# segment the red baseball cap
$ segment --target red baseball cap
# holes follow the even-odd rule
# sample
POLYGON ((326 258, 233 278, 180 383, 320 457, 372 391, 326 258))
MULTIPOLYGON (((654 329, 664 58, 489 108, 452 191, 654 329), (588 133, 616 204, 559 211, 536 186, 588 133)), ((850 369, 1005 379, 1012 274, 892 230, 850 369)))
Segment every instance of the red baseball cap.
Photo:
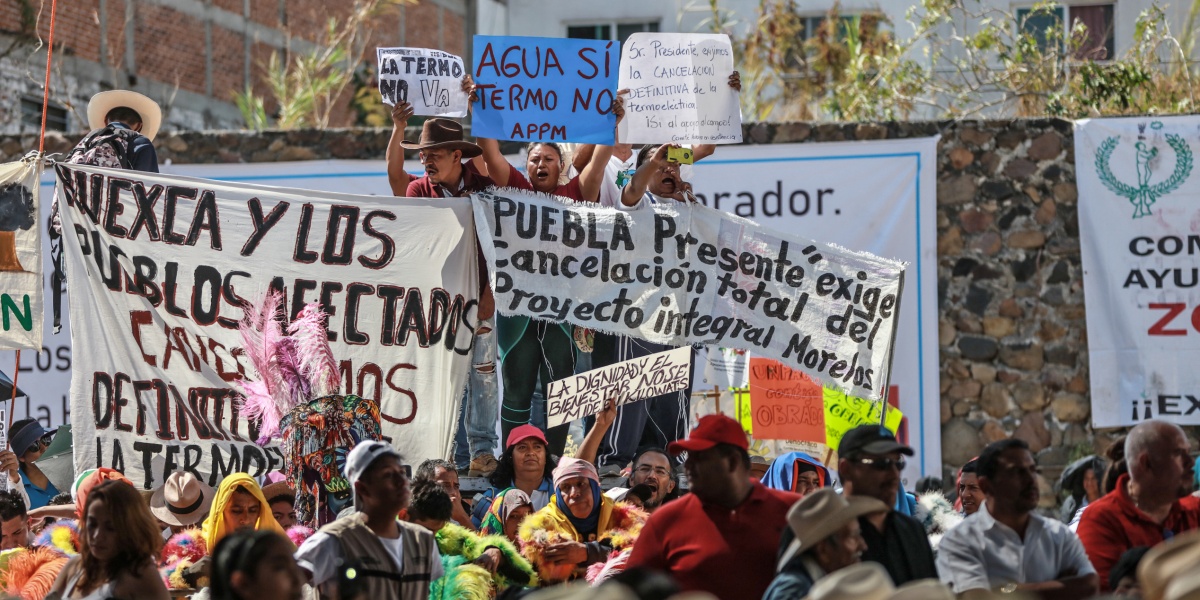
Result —
POLYGON ((688 439, 670 443, 667 449, 673 456, 685 451, 690 452, 708 450, 719 444, 729 444, 744 449, 748 449, 749 443, 746 435, 740 424, 731 418, 722 414, 714 414, 701 417, 696 428, 692 430, 688 439))
POLYGON ((545 435, 540 429, 533 425, 529 424, 525 424, 511 430, 507 439, 506 448, 511 448, 525 439, 534 438, 539 440, 544 444, 548 444, 545 435))

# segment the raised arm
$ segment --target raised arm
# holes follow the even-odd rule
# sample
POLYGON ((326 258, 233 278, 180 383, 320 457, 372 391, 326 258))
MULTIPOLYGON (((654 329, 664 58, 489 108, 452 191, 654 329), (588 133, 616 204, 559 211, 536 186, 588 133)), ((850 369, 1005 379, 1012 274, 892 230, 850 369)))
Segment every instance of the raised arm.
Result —
POLYGON ((590 161, 596 148, 595 144, 582 144, 577 146, 573 154, 572 166, 575 168, 577 172, 581 173, 590 161))
POLYGON ((625 187, 622 192, 622 203, 627 206, 634 206, 638 204, 648 188, 650 182, 657 172, 667 164, 667 152, 672 147, 679 147, 668 144, 663 144, 655 150, 654 154, 647 159, 636 171, 630 182, 625 187))
MULTIPOLYGON (((584 201, 595 202, 599 200, 599 192, 604 180, 605 171, 614 150, 611 146, 592 146, 591 156, 585 167, 580 172, 580 187, 584 201)), ((611 108, 616 117, 616 122, 618 126, 625 114, 624 106, 625 96, 629 93, 626 88, 618 91, 611 108)), ((578 170, 579 158, 573 161, 578 170)))
POLYGON ((497 186, 503 187, 508 185, 512 167, 501 153, 499 144, 497 140, 485 138, 477 138, 476 142, 483 151, 482 157, 487 167, 487 175, 494 181, 497 186))
POLYGON ((391 113, 393 124, 393 130, 385 154, 388 178, 394 196, 405 197, 409 183, 409 177, 404 168, 404 151, 399 142, 403 141, 408 120, 413 114, 414 110, 408 102, 401 101, 394 106, 391 113))
POLYGON ((604 409, 596 415, 595 423, 584 439, 574 457, 586 461, 595 465, 599 447, 604 436, 615 421, 617 411, 615 399, 608 399, 604 409))

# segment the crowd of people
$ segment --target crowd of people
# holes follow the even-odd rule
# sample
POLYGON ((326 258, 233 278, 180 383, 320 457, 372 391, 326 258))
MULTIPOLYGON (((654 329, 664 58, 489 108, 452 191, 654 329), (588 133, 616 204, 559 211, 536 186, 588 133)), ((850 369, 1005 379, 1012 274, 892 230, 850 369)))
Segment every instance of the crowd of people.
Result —
MULTIPOLYGON (((768 461, 752 456, 741 423, 721 414, 706 415, 688 432, 690 389, 604 410, 586 421, 586 437, 567 457, 567 425, 546 428, 544 400, 548 383, 573 373, 667 350, 660 344, 496 312, 485 267, 480 269, 481 298, 454 459, 402 456, 378 435, 378 406, 354 411, 376 421, 356 428, 346 448, 315 448, 342 494, 296 485, 299 467, 258 478, 239 472, 206 482, 197 472, 176 471, 158 489, 139 492, 120 472, 103 468, 81 472, 68 494, 57 489, 35 463, 54 435, 31 418, 14 423, 0 461, 10 490, 0 495, 0 590, 20 598, 156 599, 182 595, 220 600, 494 598, 665 598, 692 591, 720 599, 987 598, 997 594, 1069 600, 1109 595, 1162 600, 1200 599, 1200 499, 1193 494, 1195 472, 1188 439, 1177 425, 1154 420, 1134 427, 1109 458, 1089 457, 1062 488, 1068 499, 1059 519, 1042 513, 1037 461, 1027 444, 1015 438, 994 442, 959 470, 949 501, 937 484, 906 492, 901 475, 914 452, 884 427, 864 424, 841 437, 834 465, 795 451, 768 461), (463 498, 459 475, 487 478, 491 488, 474 498, 463 498)), ((393 109, 394 130, 385 160, 395 196, 449 198, 505 186, 621 210, 643 210, 651 204, 695 201, 668 144, 564 147, 550 142, 531 143, 520 167, 509 164, 496 140, 466 141, 462 125, 451 119, 426 119, 416 143, 403 139, 413 108, 401 101, 393 109), (404 150, 416 151, 425 172, 419 177, 404 171, 404 150)), ((156 171, 152 142, 162 117, 129 92, 107 93, 93 123, 99 128, 74 155, 81 163, 156 171), (85 145, 116 138, 117 166, 85 145)), ((299 408, 351 412, 350 398, 319 399, 299 408)), ((618 93, 611 110, 623 119, 623 94, 618 93)), ((696 146, 696 160, 713 154, 715 146, 696 146)), ((741 89, 736 71, 728 85, 741 89)), ((468 76, 463 90, 476 92, 468 76)))

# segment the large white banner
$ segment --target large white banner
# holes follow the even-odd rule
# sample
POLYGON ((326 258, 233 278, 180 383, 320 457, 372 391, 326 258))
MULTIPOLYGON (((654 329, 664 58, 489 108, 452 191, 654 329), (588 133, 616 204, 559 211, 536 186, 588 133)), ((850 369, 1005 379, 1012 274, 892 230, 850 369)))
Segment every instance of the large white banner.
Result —
POLYGON ((254 373, 241 351, 237 329, 243 299, 255 299, 271 288, 282 290, 289 316, 311 301, 320 301, 329 314, 330 343, 343 372, 343 392, 375 399, 381 404, 383 435, 412 460, 448 455, 476 319, 475 245, 467 201, 382 198, 247 185, 169 176, 57 165, 63 214, 75 365, 71 391, 77 470, 100 465, 118 468, 146 490, 161 484, 167 474, 185 468, 213 483, 232 470, 260 475, 283 464, 279 449, 255 447, 252 426, 236 414, 236 380, 254 373))
POLYGON ((38 227, 39 207, 38 176, 41 170, 37 159, 0 164, 0 349, 40 349, 42 344, 42 320, 43 308, 40 228, 38 227))
POLYGON ((697 204, 678 202, 657 203, 634 211, 604 208, 516 190, 472 194, 478 234, 488 265, 498 312, 576 325, 670 345, 701 344, 744 349, 779 360, 829 386, 863 398, 878 399, 885 394, 904 271, 903 263, 771 230, 747 220, 697 204))
POLYGON ((1079 194, 1079 217, 1085 297, 1093 424, 1097 427, 1127 426, 1156 417, 1182 424, 1200 425, 1200 293, 1197 256, 1200 252, 1200 177, 1194 170, 1194 154, 1200 146, 1200 119, 1195 117, 1145 118, 1082 120, 1075 127, 1076 176, 1079 194))

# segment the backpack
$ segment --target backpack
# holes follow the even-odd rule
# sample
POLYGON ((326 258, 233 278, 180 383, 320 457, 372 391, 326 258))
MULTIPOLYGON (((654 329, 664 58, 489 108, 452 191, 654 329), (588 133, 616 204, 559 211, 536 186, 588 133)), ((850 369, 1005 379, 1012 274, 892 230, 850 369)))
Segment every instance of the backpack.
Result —
POLYGON ((63 162, 70 164, 88 165, 109 168, 132 169, 132 154, 131 150, 133 141, 142 134, 126 128, 115 128, 111 124, 90 133, 84 138, 72 149, 63 162))

